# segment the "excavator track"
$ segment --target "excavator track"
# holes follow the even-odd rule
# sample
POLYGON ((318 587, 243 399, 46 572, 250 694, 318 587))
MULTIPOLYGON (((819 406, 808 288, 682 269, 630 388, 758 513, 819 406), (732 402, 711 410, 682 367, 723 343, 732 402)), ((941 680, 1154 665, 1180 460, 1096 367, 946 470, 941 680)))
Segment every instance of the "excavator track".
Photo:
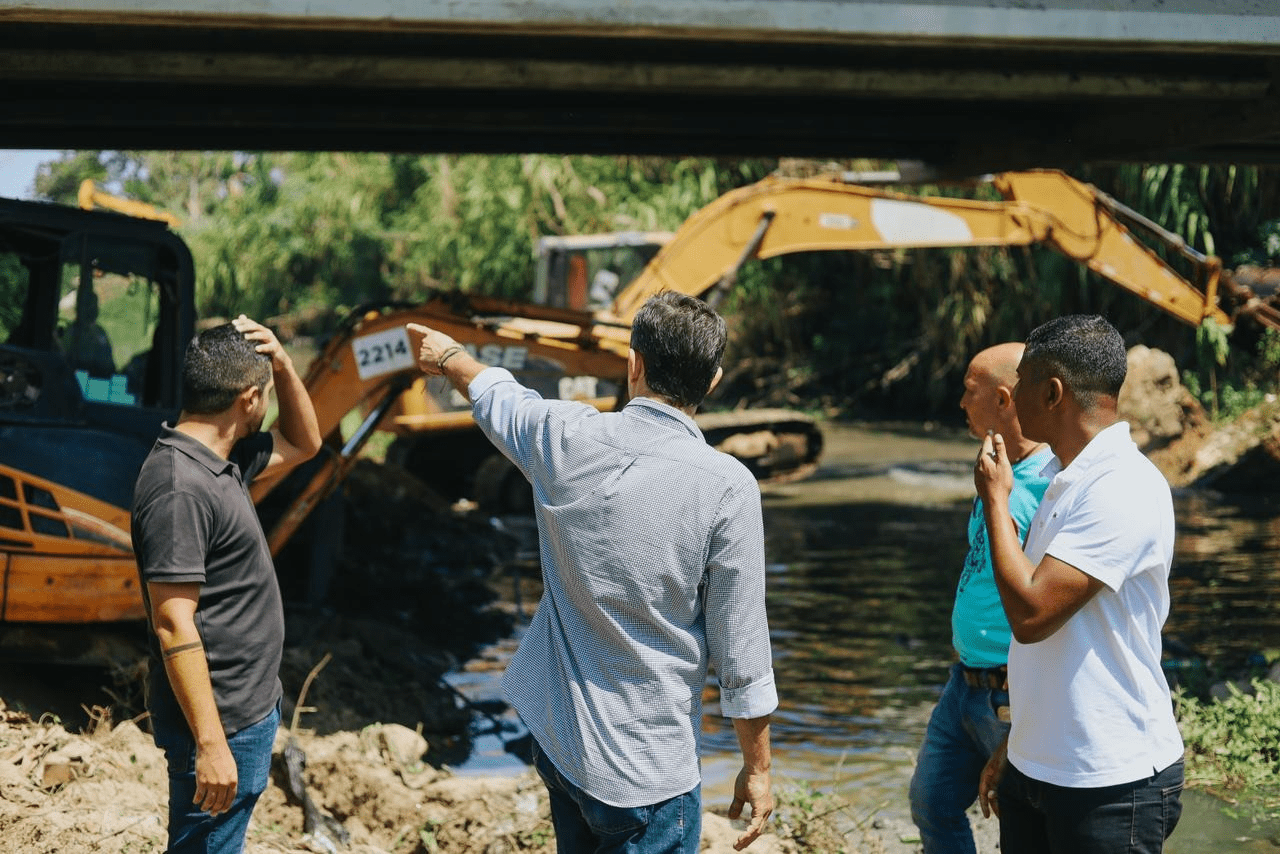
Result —
POLYGON ((767 484, 802 480, 816 471, 823 446, 823 435, 817 420, 800 412, 782 409, 754 409, 739 411, 701 413, 694 418, 709 444, 743 462, 759 482, 767 484))

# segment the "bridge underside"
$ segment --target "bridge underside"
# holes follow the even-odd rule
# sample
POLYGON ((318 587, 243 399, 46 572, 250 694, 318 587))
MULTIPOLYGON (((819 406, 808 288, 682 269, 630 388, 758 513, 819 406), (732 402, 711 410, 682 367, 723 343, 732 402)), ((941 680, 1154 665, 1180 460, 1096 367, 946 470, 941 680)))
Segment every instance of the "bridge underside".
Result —
POLYGON ((958 175, 1034 166, 1071 168, 1080 163, 1150 161, 1280 163, 1280 50, 1149 44, 1018 43, 801 37, 750 40, 725 34, 541 32, 498 27, 417 28, 366 23, 360 27, 200 24, 185 20, 30 20, 0 15, 0 147, 601 153, 909 159, 923 161, 943 174, 958 175))

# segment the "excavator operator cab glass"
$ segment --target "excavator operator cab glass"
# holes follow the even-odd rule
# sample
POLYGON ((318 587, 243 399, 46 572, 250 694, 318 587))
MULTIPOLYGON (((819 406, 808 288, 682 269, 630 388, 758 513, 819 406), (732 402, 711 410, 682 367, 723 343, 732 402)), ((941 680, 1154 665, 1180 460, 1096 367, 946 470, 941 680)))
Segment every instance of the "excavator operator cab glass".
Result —
POLYGON ((593 312, 609 308, 620 290, 639 276, 642 270, 672 236, 666 232, 620 232, 603 234, 540 238, 537 248, 533 301, 546 306, 593 312))
POLYGON ((0 248, 0 342, 6 342, 22 320, 29 284, 29 273, 16 253, 0 248))
POLYGON ((91 283, 84 283, 77 286, 60 300, 59 344, 69 363, 81 381, 82 391, 87 391, 87 377, 110 380, 115 373, 115 361, 109 336, 99 322, 99 300, 91 283))
POLYGON ((117 272, 91 262, 70 262, 63 265, 61 295, 58 302, 58 343, 86 400, 112 404, 135 405, 143 399, 146 380, 146 364, 159 315, 159 294, 155 283, 135 272, 117 272))
POLYGON ((177 412, 180 393, 180 358, 191 319, 189 294, 181 293, 177 283, 189 279, 189 253, 172 251, 177 239, 157 224, 135 222, 124 217, 61 209, 54 206, 0 200, 0 418, 74 420, 93 417, 83 408, 99 406, 127 418, 145 408, 177 412))

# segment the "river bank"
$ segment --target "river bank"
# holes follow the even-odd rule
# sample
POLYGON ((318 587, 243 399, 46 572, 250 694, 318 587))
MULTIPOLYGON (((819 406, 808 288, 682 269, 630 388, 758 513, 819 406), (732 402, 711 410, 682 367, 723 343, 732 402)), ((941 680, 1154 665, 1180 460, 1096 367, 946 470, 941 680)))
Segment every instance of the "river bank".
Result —
MULTIPOLYGON (((279 732, 271 783, 256 808, 246 841, 246 854, 329 854, 340 851, 362 854, 450 852, 551 854, 555 849, 545 789, 533 772, 482 776, 459 775, 429 763, 430 747, 418 732, 396 724, 375 724, 322 736, 304 729, 279 732), (304 789, 292 784, 286 770, 286 748, 298 749, 305 756, 304 789)), ((4 854, 61 854, 72 851, 130 854, 164 851, 166 779, 163 755, 134 721, 113 724, 100 707, 95 724, 85 731, 72 733, 48 715, 35 720, 27 713, 0 707, 0 851, 4 854)), ((908 822, 864 816, 850 824, 848 803, 779 785, 779 804, 769 831, 750 847, 757 854, 864 852, 871 854, 917 854, 915 828, 908 822)), ((726 819, 727 801, 705 804, 702 852, 728 854, 744 823, 726 819)), ((998 825, 977 820, 979 854, 997 851, 998 825)))
MULTIPOLYGON (((476 774, 463 769, 473 748, 476 716, 493 710, 482 701, 467 709, 445 677, 474 664, 477 650, 511 634, 536 599, 536 564, 527 523, 437 512, 416 499, 412 486, 384 468, 359 465, 346 490, 348 538, 357 542, 334 580, 329 607, 291 612, 285 667, 285 717, 307 758, 307 792, 317 808, 340 819, 354 852, 550 852, 552 843, 543 788, 526 770, 476 774), (306 698, 298 695, 314 671, 306 698)), ((919 847, 905 804, 912 757, 950 655, 947 617, 971 485, 972 439, 939 425, 829 425, 823 467, 810 481, 765 489, 772 613, 787 704, 778 714, 775 777, 780 802, 772 833, 752 851, 918 853, 919 847)), ((0 851, 158 851, 163 849, 164 775, 150 738, 128 719, 140 708, 106 673, 75 673, 77 685, 51 690, 62 674, 0 670, 0 851)), ((1229 600, 1201 604, 1200 592, 1227 587, 1210 574, 1245 540, 1271 548, 1256 532, 1227 533, 1199 509, 1184 534, 1183 563, 1205 562, 1174 586, 1179 614, 1203 608, 1194 624, 1175 627, 1188 638, 1202 625, 1221 629, 1241 609, 1229 600)), ((279 771, 255 816, 249 853, 328 851, 327 842, 306 832, 304 807, 279 771)), ((709 724, 704 757, 707 851, 727 851, 734 830, 722 815, 733 768, 723 728, 709 724)), ((999 827, 973 810, 980 852, 995 852, 999 827)), ((1256 625, 1277 623, 1274 613, 1249 611, 1256 625)), ((1235 840, 1246 833, 1230 826, 1218 838, 1235 840)), ((1271 577, 1246 554, 1260 583, 1271 577)), ((502 655, 477 666, 500 670, 502 655)))

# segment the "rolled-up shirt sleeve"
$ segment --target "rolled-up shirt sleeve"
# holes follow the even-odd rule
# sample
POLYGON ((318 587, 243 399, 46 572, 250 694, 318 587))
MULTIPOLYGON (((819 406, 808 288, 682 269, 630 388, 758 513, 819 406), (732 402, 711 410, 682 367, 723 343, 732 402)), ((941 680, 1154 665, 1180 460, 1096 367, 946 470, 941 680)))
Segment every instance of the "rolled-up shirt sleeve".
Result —
POLYGON ((765 575, 762 513, 758 486, 753 481, 736 485, 726 495, 710 538, 706 599, 706 631, 709 656, 719 682, 721 711, 727 718, 756 718, 772 713, 778 704, 771 659, 771 648, 765 603, 765 575))

